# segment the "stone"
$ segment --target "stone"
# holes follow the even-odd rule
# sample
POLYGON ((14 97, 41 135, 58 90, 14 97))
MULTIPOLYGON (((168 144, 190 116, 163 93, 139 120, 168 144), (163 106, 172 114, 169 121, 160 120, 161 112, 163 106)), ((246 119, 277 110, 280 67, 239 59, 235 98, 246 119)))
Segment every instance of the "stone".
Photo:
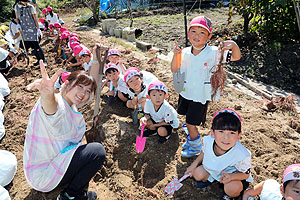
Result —
POLYGON ((150 48, 151 50, 152 44, 148 43, 138 40, 136 40, 136 47, 142 49, 144 51, 148 51, 150 48))

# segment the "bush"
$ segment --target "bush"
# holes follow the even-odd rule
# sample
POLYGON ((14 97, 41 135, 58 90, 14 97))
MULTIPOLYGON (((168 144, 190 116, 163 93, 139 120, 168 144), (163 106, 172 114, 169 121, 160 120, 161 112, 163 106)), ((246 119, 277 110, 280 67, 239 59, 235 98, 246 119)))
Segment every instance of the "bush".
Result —
POLYGON ((0 14, 1 12, 0 18, 0 22, 2 23, 8 21, 10 18, 13 5, 15 1, 13 0, 0 0, 0 14))

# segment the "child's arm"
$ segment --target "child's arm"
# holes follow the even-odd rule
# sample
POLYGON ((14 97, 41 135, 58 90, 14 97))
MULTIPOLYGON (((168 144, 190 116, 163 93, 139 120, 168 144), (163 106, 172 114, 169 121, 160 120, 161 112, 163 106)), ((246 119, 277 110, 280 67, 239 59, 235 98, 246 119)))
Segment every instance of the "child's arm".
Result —
POLYGON ((223 50, 227 50, 231 49, 232 50, 231 61, 236 61, 240 59, 241 58, 241 54, 239 46, 233 41, 229 40, 228 41, 224 41, 224 45, 223 50))
POLYGON ((171 63, 171 71, 173 72, 177 72, 178 68, 177 66, 178 66, 177 60, 177 56, 182 53, 182 49, 179 47, 177 42, 175 41, 174 40, 175 44, 175 47, 173 53, 174 51, 174 53, 171 63))
POLYGON ((71 67, 80 65, 84 63, 83 61, 80 61, 76 63, 71 63, 67 65, 67 67, 71 67))
POLYGON ((193 175, 193 172, 197 167, 200 163, 202 163, 204 155, 204 154, 202 150, 200 154, 196 159, 187 169, 185 173, 185 174, 189 174, 187 173, 192 172, 193 175))
POLYGON ((244 172, 227 173, 223 171, 222 170, 222 174, 223 174, 220 179, 220 183, 226 184, 232 181, 239 181, 247 179, 250 175, 251 174, 242 173, 244 172))
POLYGON ((246 190, 243 195, 243 199, 241 200, 248 200, 248 197, 254 197, 260 194, 261 194, 263 188, 264 182, 264 181, 254 186, 253 188, 249 189, 246 190))
POLYGON ((122 74, 125 74, 126 70, 124 65, 123 65, 122 61, 119 61, 119 64, 121 68, 122 72, 122 74))

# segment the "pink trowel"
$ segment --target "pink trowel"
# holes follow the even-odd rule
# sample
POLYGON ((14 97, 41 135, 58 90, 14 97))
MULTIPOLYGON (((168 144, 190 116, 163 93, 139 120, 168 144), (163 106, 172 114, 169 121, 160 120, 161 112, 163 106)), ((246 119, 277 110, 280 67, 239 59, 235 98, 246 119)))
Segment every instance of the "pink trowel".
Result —
POLYGON ((145 129, 145 124, 143 124, 141 128, 141 136, 137 136, 136 139, 136 150, 138 153, 142 153, 144 149, 146 141, 146 137, 143 137, 144 127, 145 129))
POLYGON ((176 177, 167 185, 164 191, 169 195, 173 195, 175 191, 177 191, 184 185, 181 182, 187 178, 190 177, 191 173, 191 172, 187 174, 186 174, 178 180, 178 178, 176 177))

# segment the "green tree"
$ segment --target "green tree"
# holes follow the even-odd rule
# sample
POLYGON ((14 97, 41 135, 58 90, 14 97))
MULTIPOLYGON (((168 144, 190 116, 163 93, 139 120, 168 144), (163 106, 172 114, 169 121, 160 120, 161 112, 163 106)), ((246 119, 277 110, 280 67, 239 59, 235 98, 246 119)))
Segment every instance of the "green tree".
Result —
POLYGON ((13 8, 12 9, 14 2, 14 0, 0 0, 0 22, 5 22, 9 20, 11 15, 11 12, 13 8))
MULTIPOLYGON (((244 31, 246 34, 249 30, 252 31, 258 31, 264 35, 266 35, 269 39, 282 40, 299 39, 299 34, 295 11, 294 7, 293 0, 238 0, 232 3, 231 11, 234 9, 243 16, 244 20, 244 31)), ((229 11, 230 15, 233 13, 229 11)))

